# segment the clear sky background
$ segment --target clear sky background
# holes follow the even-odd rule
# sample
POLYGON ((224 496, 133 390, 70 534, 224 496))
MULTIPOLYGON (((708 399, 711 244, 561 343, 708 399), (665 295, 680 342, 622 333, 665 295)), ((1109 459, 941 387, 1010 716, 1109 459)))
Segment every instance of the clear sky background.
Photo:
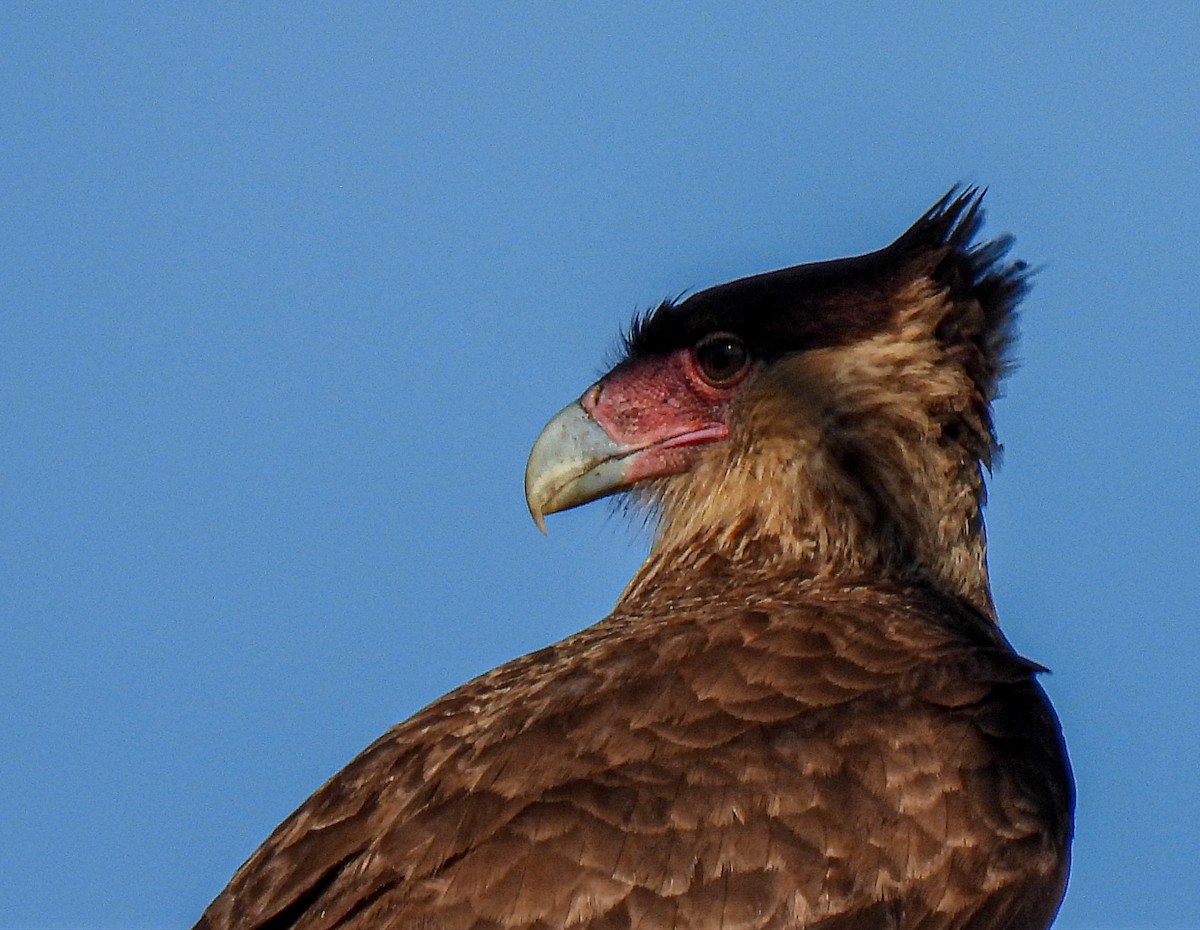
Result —
POLYGON ((116 3, 0 6, 0 869, 0 927, 158 928, 187 926, 278 821, 385 728, 472 675, 572 632, 607 613, 646 545, 601 504, 550 519, 549 539, 536 533, 521 499, 524 456, 544 421, 593 380, 631 314, 681 291, 788 264, 872 250, 890 241, 955 181, 989 185, 987 233, 1015 233, 1018 255, 1042 268, 1024 309, 1019 368, 997 410, 1006 452, 988 511, 995 590, 1004 627, 1018 649, 1054 670, 1044 681, 1062 719, 1080 791, 1074 869, 1059 928, 1199 927, 1200 733, 1196 467, 1200 448, 1200 8, 1195 4, 606 4, 184 4, 116 3))

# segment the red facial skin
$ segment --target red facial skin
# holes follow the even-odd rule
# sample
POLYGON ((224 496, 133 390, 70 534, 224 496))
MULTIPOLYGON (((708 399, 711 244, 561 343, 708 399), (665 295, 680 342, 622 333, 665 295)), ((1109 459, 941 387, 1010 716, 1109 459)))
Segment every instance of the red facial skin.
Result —
POLYGON ((640 359, 620 365, 586 391, 579 403, 613 441, 633 453, 626 460, 624 478, 627 483, 682 472, 689 466, 696 445, 725 438, 728 434, 726 409, 742 377, 729 384, 715 387, 702 376, 692 349, 680 349, 663 356, 640 359))

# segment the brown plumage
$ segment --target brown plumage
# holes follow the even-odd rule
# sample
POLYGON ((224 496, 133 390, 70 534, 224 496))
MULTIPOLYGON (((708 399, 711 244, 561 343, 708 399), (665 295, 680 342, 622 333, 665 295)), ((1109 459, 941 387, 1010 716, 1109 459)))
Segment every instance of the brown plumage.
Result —
POLYGON ((1053 919, 1066 881, 1073 792, 1057 721, 1034 676, 1040 668, 1015 654, 995 625, 985 563, 982 472, 995 449, 990 414, 1025 268, 1001 262, 1007 242, 970 246, 981 217, 976 193, 946 196, 895 244, 870 256, 774 272, 703 291, 635 323, 625 360, 548 425, 531 457, 526 489, 535 516, 627 489, 659 519, 650 556, 608 617, 580 633, 474 679, 390 730, 309 798, 249 859, 199 921, 208 930, 617 928, 759 930, 770 928, 1041 928, 1053 919))

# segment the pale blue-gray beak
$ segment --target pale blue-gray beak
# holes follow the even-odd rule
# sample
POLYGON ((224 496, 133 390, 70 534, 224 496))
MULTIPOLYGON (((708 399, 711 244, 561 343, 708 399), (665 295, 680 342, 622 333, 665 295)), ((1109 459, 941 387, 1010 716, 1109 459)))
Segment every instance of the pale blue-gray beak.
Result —
POLYGON ((575 401, 565 407, 546 424, 532 447, 525 472, 525 496, 532 518, 540 530, 545 533, 544 515, 565 510, 617 491, 626 485, 626 457, 640 449, 619 444, 575 401))

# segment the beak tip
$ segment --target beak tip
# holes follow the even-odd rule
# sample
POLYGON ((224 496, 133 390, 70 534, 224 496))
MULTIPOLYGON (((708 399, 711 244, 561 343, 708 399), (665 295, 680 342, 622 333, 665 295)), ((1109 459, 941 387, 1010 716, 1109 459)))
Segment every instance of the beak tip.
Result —
POLYGON ((530 515, 536 527, 543 535, 547 535, 545 522, 546 504, 544 489, 539 486, 531 469, 527 468, 525 479, 525 501, 530 515))

